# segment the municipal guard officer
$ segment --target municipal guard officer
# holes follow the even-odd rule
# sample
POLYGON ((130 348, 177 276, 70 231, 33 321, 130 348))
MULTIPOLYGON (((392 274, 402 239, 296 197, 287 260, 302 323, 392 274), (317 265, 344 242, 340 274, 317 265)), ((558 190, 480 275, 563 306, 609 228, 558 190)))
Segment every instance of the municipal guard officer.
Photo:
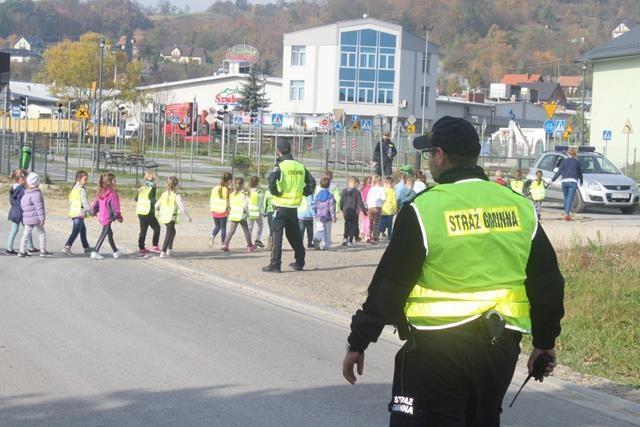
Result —
POLYGON ((375 342, 386 324, 396 325, 401 339, 408 340, 396 356, 392 399, 389 405, 392 426, 499 426, 502 401, 515 369, 522 333, 533 333, 533 347, 528 370, 533 371, 533 362, 543 354, 553 360, 546 367, 546 376, 555 368, 555 339, 559 334, 563 308, 564 280, 558 268, 555 252, 537 219, 531 202, 507 188, 490 182, 482 169, 476 165, 480 149, 478 134, 472 125, 460 118, 444 117, 435 123, 430 134, 416 138, 413 145, 428 161, 431 173, 437 185, 418 194, 412 203, 404 206, 398 216, 391 241, 372 279, 366 301, 353 317, 346 355, 343 364, 343 374, 350 383, 355 383, 354 365, 362 375, 365 349, 371 342, 375 342))
POLYGON ((282 245, 284 232, 295 253, 295 262, 289 265, 295 270, 299 271, 303 270, 305 263, 305 251, 298 223, 297 208, 300 206, 303 196, 312 195, 316 186, 315 180, 303 164, 293 159, 289 142, 280 140, 277 147, 279 156, 276 166, 269 176, 269 189, 273 197, 272 202, 274 210, 274 215, 271 232, 273 244, 270 264, 262 269, 266 272, 281 272, 282 245))

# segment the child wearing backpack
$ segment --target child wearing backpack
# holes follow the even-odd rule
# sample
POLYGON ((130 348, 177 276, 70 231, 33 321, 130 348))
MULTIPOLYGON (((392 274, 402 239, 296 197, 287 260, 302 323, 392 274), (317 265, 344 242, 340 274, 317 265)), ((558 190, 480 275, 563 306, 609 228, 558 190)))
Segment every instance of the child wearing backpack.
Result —
POLYGON ((332 224, 336 222, 336 201, 329 189, 331 182, 328 176, 323 176, 320 181, 321 190, 315 195, 314 203, 316 232, 313 242, 315 250, 320 250, 322 241, 324 245, 321 249, 326 250, 331 249, 332 243, 331 236, 332 224))

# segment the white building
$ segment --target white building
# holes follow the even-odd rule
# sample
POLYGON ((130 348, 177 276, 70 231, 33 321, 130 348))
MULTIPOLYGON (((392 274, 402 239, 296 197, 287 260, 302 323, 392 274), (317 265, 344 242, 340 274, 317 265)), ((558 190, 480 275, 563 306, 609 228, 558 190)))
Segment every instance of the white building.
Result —
POLYGON ((331 113, 335 109, 344 109, 348 121, 352 116, 371 117, 380 114, 393 119, 394 125, 399 118, 401 122, 412 115, 418 118, 417 126, 420 130, 420 119, 422 115, 422 90, 425 69, 427 80, 426 86, 427 102, 424 121, 429 124, 435 119, 435 104, 438 63, 438 47, 429 42, 428 58, 425 62, 425 40, 405 30, 400 26, 373 19, 362 19, 337 23, 284 34, 282 102, 283 112, 322 115, 331 113))

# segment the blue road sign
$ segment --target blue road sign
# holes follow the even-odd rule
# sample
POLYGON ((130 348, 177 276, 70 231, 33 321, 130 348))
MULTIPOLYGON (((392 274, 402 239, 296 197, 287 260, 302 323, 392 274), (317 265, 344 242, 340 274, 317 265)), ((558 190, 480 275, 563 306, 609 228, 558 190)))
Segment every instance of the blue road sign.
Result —
POLYGON ((359 116, 357 115, 352 115, 351 118, 352 122, 354 123, 359 121, 359 116))
POLYGON ((21 114, 21 112, 20 107, 14 106, 11 110, 11 117, 14 118, 19 118, 21 114))
POLYGON ((236 125, 242 125, 243 123, 243 117, 241 116, 234 116, 233 119, 233 123, 236 125))
POLYGON ((371 131, 372 127, 372 120, 368 119, 364 119, 360 121, 360 126, 362 131, 369 132, 371 131))
POLYGON ((603 130, 602 137, 603 140, 606 141, 610 141, 612 138, 612 131, 610 130, 603 130))
POLYGON ((555 133, 564 133, 566 129, 566 120, 557 120, 556 123, 555 129, 555 133))
POLYGON ((554 124, 553 120, 548 120, 546 121, 545 121, 543 126, 546 134, 553 134, 555 129, 555 122, 554 124))
POLYGON ((272 125, 275 127, 282 127, 283 123, 283 116, 282 114, 274 113, 273 115, 272 113, 271 119, 272 125))
POLYGON ((341 132, 343 128, 343 126, 341 122, 336 122, 334 126, 335 131, 337 132, 341 132))
POLYGON ((174 116, 170 116, 169 121, 173 124, 179 124, 180 122, 180 118, 178 116, 172 115, 174 116))

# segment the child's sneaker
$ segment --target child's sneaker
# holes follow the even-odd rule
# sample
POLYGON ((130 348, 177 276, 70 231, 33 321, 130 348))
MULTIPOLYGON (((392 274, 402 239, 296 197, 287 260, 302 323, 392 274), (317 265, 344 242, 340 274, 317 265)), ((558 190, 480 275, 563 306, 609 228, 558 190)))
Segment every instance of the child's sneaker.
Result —
POLYGON ((250 252, 255 252, 257 249, 258 248, 254 245, 248 245, 247 247, 247 251, 250 252))
POLYGON ((113 257, 114 259, 118 259, 124 255, 125 254, 121 251, 119 250, 113 253, 113 257))
POLYGON ((313 248, 318 251, 322 250, 321 249, 320 242, 318 239, 314 239, 312 243, 313 243, 313 248))
POLYGON ((14 256, 18 255, 18 252, 14 250, 12 250, 6 249, 4 253, 5 256, 14 256))
POLYGON ((28 252, 19 252, 18 255, 18 257, 31 257, 31 254, 28 252))
POLYGON ((65 246, 62 251, 62 253, 69 256, 73 256, 74 255, 72 251, 70 246, 65 246))
POLYGON ((159 246, 153 246, 150 250, 150 252, 157 253, 155 254, 160 254, 162 252, 159 246))
POLYGON ((356 246, 355 242, 351 241, 349 243, 348 241, 348 246, 350 247, 354 247, 356 246))
POLYGON ((100 252, 92 251, 90 257, 92 259, 99 260, 104 259, 104 256, 99 253, 100 252))
POLYGON ((345 247, 348 246, 348 241, 346 238, 344 240, 343 238, 342 245, 343 246, 345 247))
POLYGON ((32 249, 27 249, 27 253, 30 255, 37 254, 40 252, 40 249, 36 248, 30 248, 32 249))
POLYGON ((174 254, 172 249, 167 249, 166 254, 169 256, 173 256, 173 254, 174 254))
POLYGON ((150 254, 151 252, 148 250, 143 248, 138 251, 138 256, 140 257, 144 257, 150 254))
POLYGON ((213 236, 209 236, 208 242, 208 246, 209 248, 213 248, 215 241, 215 237, 213 236))
POLYGON ((229 246, 227 245, 223 245, 221 249, 221 250, 225 252, 229 252, 229 246))
POLYGON ((39 256, 42 257, 49 257, 53 255, 50 251, 49 253, 46 249, 44 249, 40 251, 39 256))
POLYGON ((259 240, 257 240, 256 239, 254 247, 255 246, 259 248, 263 248, 265 247, 264 243, 259 240))
POLYGON ((170 256, 165 252, 161 252, 159 257, 162 258, 166 258, 170 256))

